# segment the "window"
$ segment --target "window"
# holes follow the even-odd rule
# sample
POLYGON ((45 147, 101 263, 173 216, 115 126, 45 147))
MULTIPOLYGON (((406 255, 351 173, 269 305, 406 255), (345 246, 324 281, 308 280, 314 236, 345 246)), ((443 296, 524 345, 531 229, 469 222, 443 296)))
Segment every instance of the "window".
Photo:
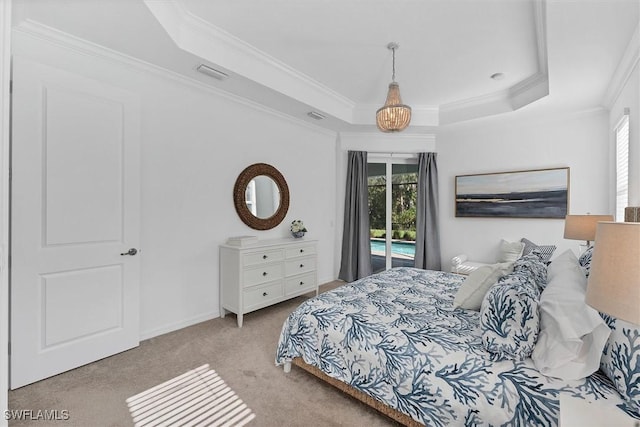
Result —
POLYGON ((625 208, 628 204, 628 174, 629 152, 629 111, 625 108, 625 113, 615 129, 616 151, 616 215, 615 217, 616 221, 624 221, 624 214, 625 208))

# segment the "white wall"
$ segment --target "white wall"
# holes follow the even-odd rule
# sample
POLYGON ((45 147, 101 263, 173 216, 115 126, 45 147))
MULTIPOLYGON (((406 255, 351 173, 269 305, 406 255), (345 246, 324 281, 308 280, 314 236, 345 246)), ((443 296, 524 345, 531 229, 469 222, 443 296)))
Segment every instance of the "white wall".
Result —
POLYGON ((336 161, 338 166, 336 232, 336 252, 335 265, 339 270, 344 202, 344 184, 346 177, 346 150, 362 150, 370 152, 415 153, 422 151, 436 151, 438 155, 442 268, 448 270, 451 257, 464 252, 472 259, 491 262, 495 260, 500 239, 518 240, 524 236, 538 244, 556 244, 559 253, 566 249, 579 250, 579 242, 563 239, 564 221, 560 219, 476 218, 456 218, 454 209, 455 175, 561 167, 570 167, 570 214, 602 214, 613 213, 609 207, 608 114, 604 109, 588 112, 544 117, 528 115, 522 112, 438 128, 435 135, 418 136, 414 135, 384 135, 357 133, 342 133, 336 152, 336 161))
POLYGON ((96 47, 80 46, 80 52, 54 44, 17 32, 14 36, 14 53, 136 92, 140 95, 142 106, 142 217, 141 246, 142 266, 141 289, 141 335, 143 339, 194 323, 219 316, 218 246, 230 236, 253 234, 266 238, 289 236, 289 223, 294 219, 302 219, 309 230, 307 237, 319 239, 319 279, 321 283, 334 279, 334 261, 335 169, 336 137, 334 133, 289 119, 196 84, 186 82, 131 61, 123 63, 105 58, 96 47), (246 166, 259 162, 269 163, 277 168, 287 180, 290 192, 290 207, 284 222, 273 230, 256 232, 242 223, 235 211, 233 203, 233 186, 238 175, 246 166))
POLYGON ((335 173, 334 158, 335 136, 299 125, 197 90, 185 90, 183 86, 162 82, 163 88, 150 85, 143 95, 143 182, 142 210, 143 224, 142 332, 148 335, 171 324, 191 323, 218 315, 218 244, 224 243, 228 236, 252 234, 262 238, 290 236, 289 225, 293 219, 302 219, 309 231, 306 237, 319 239, 319 277, 321 282, 333 280, 333 232, 331 220, 335 207, 334 187, 335 173), (242 222, 234 210, 232 192, 237 175, 247 166, 260 161, 276 167, 286 179, 290 190, 290 209, 283 223, 272 231, 253 231, 242 222))
POLYGON ((568 248, 578 251, 579 242, 563 239, 564 221, 560 219, 478 218, 456 218, 454 209, 455 175, 562 167, 570 166, 570 203, 569 212, 575 214, 610 214, 608 192, 608 114, 604 109, 586 113, 525 120, 513 114, 514 120, 510 120, 510 114, 504 115, 499 120, 493 119, 440 128, 437 138, 440 195, 441 241, 443 269, 448 269, 451 257, 464 252, 473 260, 495 262, 499 239, 518 240, 525 237, 539 244, 554 244, 558 246, 557 254, 568 248))

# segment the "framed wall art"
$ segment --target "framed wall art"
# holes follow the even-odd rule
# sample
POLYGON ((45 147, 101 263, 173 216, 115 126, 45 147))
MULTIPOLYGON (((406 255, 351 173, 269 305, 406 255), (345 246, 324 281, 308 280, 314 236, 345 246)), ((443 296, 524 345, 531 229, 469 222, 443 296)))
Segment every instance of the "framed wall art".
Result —
POLYGON ((455 189, 455 217, 501 217, 524 218, 560 218, 564 219, 568 211, 570 173, 568 167, 560 168, 464 175, 456 176, 455 189))

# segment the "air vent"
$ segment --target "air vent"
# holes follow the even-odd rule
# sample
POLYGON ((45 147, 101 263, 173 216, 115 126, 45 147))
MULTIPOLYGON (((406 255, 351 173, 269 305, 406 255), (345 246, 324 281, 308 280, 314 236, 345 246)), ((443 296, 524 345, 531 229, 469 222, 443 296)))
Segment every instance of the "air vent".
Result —
POLYGON ((229 77, 228 74, 225 73, 203 64, 201 64, 197 67, 197 71, 204 74, 217 79, 220 80, 224 80, 229 77))
POLYGON ((317 120, 321 120, 325 118, 325 116, 320 113, 313 111, 311 111, 307 113, 308 116, 312 118, 317 120))

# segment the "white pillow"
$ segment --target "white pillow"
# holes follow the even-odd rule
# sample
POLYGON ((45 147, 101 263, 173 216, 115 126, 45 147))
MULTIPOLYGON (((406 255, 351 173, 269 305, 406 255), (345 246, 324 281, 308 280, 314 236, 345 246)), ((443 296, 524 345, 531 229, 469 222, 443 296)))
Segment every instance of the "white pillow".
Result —
POLYGON ((541 296, 539 305, 541 328, 536 345, 531 357, 535 365, 542 374, 567 380, 576 380, 584 378, 598 370, 602 353, 610 332, 608 327, 597 311, 585 303, 586 286, 587 280, 579 265, 575 255, 569 249, 550 264, 556 264, 553 274, 541 296))
POLYGON ((493 264, 480 267, 470 273, 461 285, 454 298, 453 308, 461 308, 479 311, 485 295, 492 286, 497 282, 499 278, 509 273, 513 270, 512 263, 504 263, 500 264, 493 264))
POLYGON ((547 269, 547 280, 550 281, 563 272, 567 270, 575 270, 576 264, 579 266, 575 253, 571 250, 567 250, 552 260, 547 269))
POLYGON ((502 239, 500 243, 499 253, 497 262, 500 263, 510 262, 514 262, 522 256, 525 245, 523 242, 509 242, 503 239, 502 239))

